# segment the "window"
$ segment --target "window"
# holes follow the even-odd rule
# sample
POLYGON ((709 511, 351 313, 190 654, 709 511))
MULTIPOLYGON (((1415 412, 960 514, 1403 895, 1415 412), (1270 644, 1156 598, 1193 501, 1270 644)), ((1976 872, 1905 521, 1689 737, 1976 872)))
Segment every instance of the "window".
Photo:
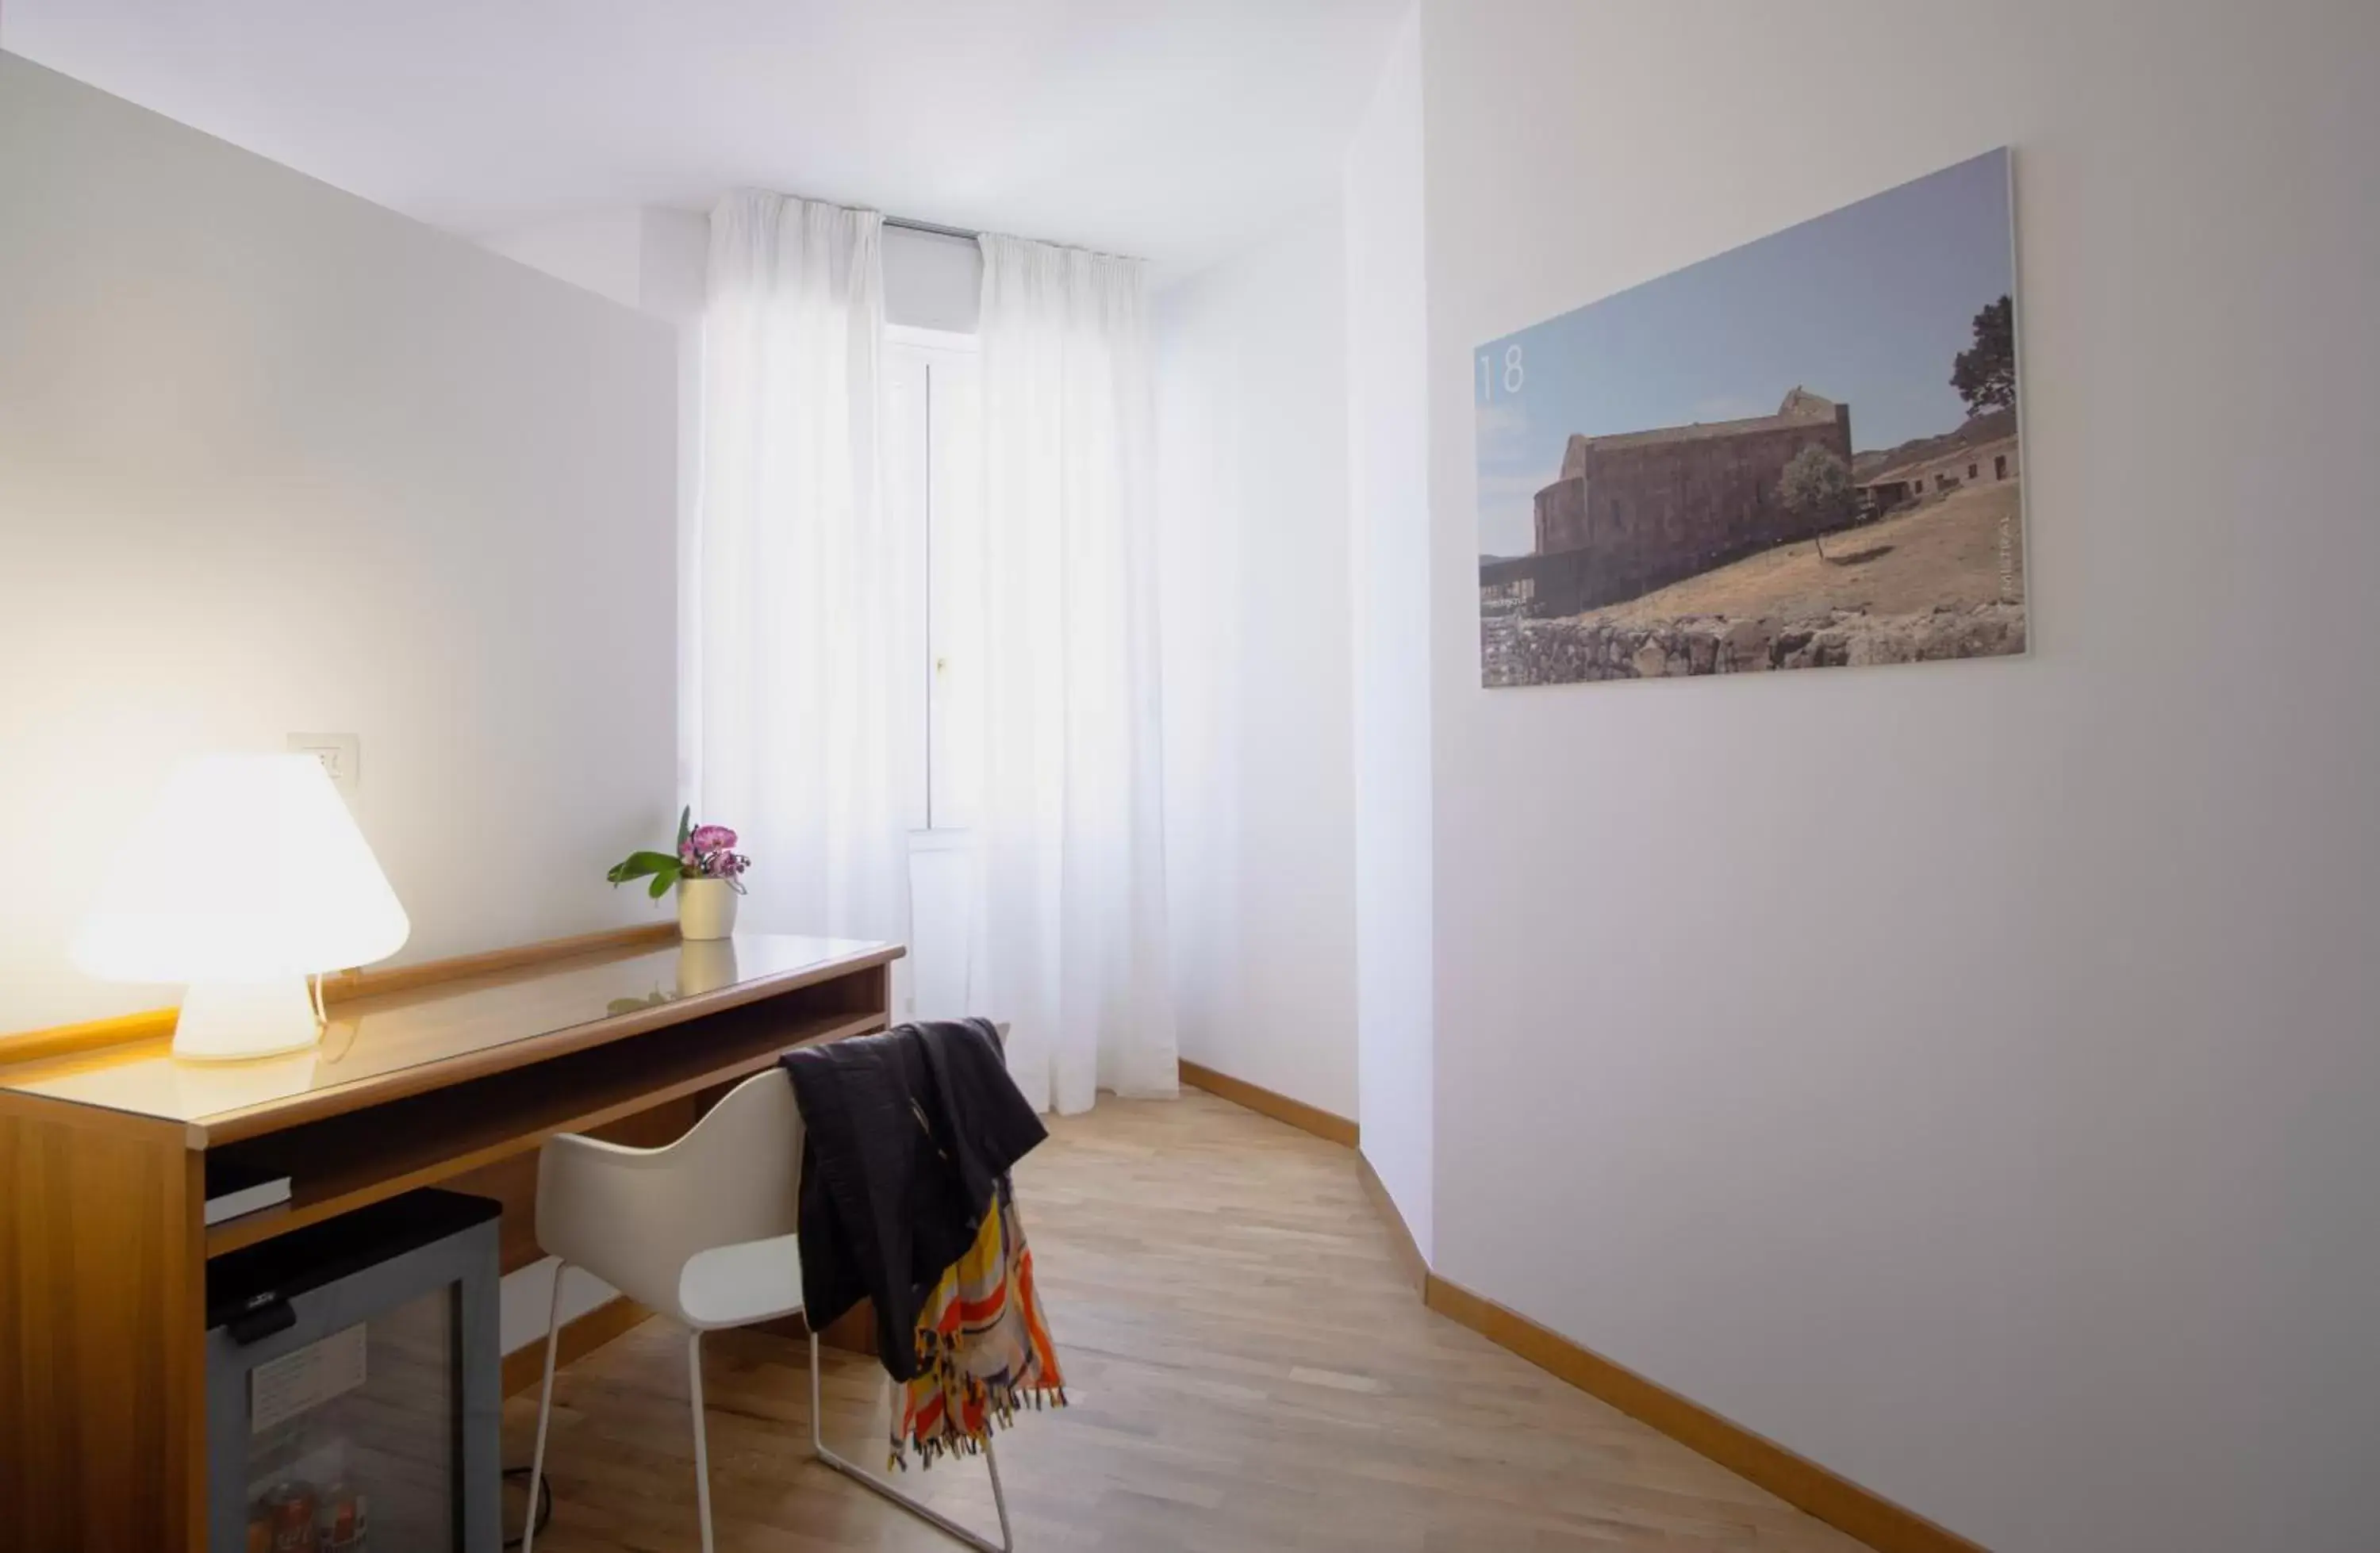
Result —
POLYGON ((1978 466, 1972 462, 1967 467, 1967 477, 1971 481, 1978 477, 1978 466))
POLYGON ((1995 480, 2004 480, 2007 477, 2007 458, 2005 455, 1994 456, 1995 480))
POLYGON ((978 664, 981 640, 980 443, 978 358, 975 335, 892 325, 886 332, 882 368, 880 443, 886 517, 906 527, 914 585, 905 592, 903 640, 912 645, 904 680, 911 688, 902 710, 912 730, 908 804, 912 831, 964 831, 974 820, 981 771, 978 664))

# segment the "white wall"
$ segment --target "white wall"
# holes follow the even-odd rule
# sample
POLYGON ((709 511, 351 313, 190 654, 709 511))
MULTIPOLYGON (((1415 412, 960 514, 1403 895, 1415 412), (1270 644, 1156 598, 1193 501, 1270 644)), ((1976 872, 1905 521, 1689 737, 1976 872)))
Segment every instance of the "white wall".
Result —
POLYGON ((632 308, 640 305, 645 212, 635 207, 617 207, 580 212, 481 237, 481 245, 516 261, 632 308))
POLYGON ((1257 248, 1161 293, 1155 304, 1161 540, 1168 905, 1182 1057, 1346 1117, 1355 1114, 1353 777, 1351 741, 1344 254, 1335 202, 1291 224, 1257 248))
POLYGON ((1991 8, 1839 0, 1779 8, 1428 0, 1424 16, 1434 562, 1439 1270, 2004 1553, 2370 1548, 2380 1438, 2380 699, 2371 680, 2380 530, 2360 455, 2380 418, 2380 223, 2369 158, 2380 137, 2380 10, 2366 4, 2013 4, 1991 8), (2034 648, 2025 660, 1489 694, 1477 688, 1469 352, 1478 343, 2003 142, 2017 146, 2034 648))
POLYGON ((1421 54, 1417 10, 1398 31, 1374 99, 1355 133, 1343 168, 1349 406, 1348 476, 1353 634, 1356 970, 1361 1147, 1427 1258, 1433 1252, 1433 1087, 1429 531, 1421 54))
MULTIPOLYGON (((696 514, 699 497, 702 364, 702 316, 707 287, 709 218, 699 213, 657 207, 617 207, 581 212, 478 237, 483 247, 667 322, 675 336, 675 572, 680 622, 690 619, 696 604, 696 514)), ((675 791, 681 803, 690 800, 694 786, 693 665, 683 629, 677 633, 675 697, 678 709, 675 791)))
POLYGON ((690 635, 685 627, 698 606, 698 579, 697 519, 700 491, 703 363, 703 316, 708 283, 709 224, 706 215, 648 207, 638 212, 636 307, 671 325, 676 340, 675 494, 675 561, 678 603, 675 696, 677 709, 675 795, 681 804, 690 803, 695 790, 697 685, 690 635))
POLYGON ((415 924, 402 960, 441 956, 649 918, 651 908, 602 882, 607 864, 669 824, 672 641, 670 615, 638 604, 671 588, 671 339, 651 322, 12 56, 0 55, 0 569, 9 603, 0 613, 0 843, 21 887, 0 893, 0 1030, 39 1025, 170 1002, 176 989, 102 986, 71 970, 65 951, 91 886, 91 864, 183 755, 212 746, 279 748, 293 731, 351 731, 361 737, 357 816, 415 924))

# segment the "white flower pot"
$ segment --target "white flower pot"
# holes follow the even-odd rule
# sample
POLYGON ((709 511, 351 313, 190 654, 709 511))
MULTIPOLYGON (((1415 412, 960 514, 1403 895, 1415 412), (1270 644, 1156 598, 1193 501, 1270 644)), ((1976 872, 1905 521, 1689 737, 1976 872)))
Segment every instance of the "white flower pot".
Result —
POLYGON ((737 978, 736 947, 732 939, 722 937, 710 940, 686 939, 679 947, 674 986, 679 998, 698 996, 734 984, 737 978))
POLYGON ((680 880, 677 894, 681 938, 689 940, 708 940, 728 939, 733 933, 739 895, 726 880, 704 879, 680 880))

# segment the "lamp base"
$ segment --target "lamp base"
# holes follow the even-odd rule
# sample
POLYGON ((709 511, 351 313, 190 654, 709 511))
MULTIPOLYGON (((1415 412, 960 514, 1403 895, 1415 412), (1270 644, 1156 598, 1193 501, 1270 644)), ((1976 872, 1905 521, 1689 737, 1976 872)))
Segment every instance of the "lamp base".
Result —
POLYGON ((177 1018, 171 1053, 186 1061, 225 1062, 276 1055, 312 1048, 322 1034, 303 976, 262 982, 191 983, 188 988, 177 1018))

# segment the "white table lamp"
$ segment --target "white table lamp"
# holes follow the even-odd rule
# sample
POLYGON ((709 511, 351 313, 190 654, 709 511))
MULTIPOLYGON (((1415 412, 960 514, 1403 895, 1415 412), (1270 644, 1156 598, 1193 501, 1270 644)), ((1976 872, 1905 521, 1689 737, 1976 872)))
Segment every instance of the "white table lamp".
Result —
POLYGON ((154 809, 125 839, 73 949, 78 965, 103 980, 186 983, 172 1047, 178 1059, 225 1060, 268 1056, 311 1047, 322 1033, 306 977, 378 961, 398 951, 410 932, 407 917, 342 799, 314 756, 210 755, 176 770, 154 809))

